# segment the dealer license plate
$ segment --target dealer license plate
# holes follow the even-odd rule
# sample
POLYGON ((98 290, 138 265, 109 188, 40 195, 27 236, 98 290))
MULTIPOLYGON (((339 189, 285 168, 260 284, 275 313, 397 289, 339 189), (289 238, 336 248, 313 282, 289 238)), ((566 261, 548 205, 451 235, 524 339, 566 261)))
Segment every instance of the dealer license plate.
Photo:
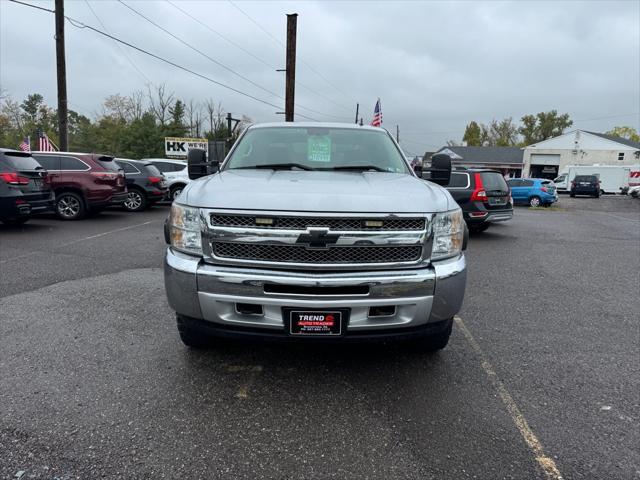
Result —
POLYGON ((346 319, 347 312, 339 310, 305 310, 285 309, 284 313, 285 319, 288 324, 288 330, 289 334, 297 336, 340 336, 343 332, 343 324, 346 319))

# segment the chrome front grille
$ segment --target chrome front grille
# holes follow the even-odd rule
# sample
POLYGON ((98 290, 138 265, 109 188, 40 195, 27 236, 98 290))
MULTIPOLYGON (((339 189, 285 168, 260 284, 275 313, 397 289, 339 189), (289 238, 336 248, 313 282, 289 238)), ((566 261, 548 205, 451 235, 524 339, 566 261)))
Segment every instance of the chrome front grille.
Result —
POLYGON ((425 229, 425 217, 414 218, 410 217, 391 217, 382 219, 374 217, 345 217, 341 218, 331 217, 287 216, 257 215, 234 215, 212 214, 210 221, 213 226, 240 227, 246 227, 266 229, 304 230, 310 227, 325 227, 332 230, 345 231, 417 231, 425 229))
POLYGON ((366 246, 330 247, 326 249, 310 249, 300 245, 271 245, 216 242, 212 245, 214 255, 219 258, 249 260, 280 263, 313 264, 364 264, 410 262, 420 260, 422 253, 422 246, 418 245, 406 246, 366 246))
POLYGON ((202 232, 204 257, 205 261, 219 264, 307 270, 342 270, 403 268, 428 263, 431 250, 431 223, 432 215, 367 213, 339 215, 326 213, 311 214, 291 212, 239 211, 220 211, 201 209, 201 216, 204 228, 202 232))

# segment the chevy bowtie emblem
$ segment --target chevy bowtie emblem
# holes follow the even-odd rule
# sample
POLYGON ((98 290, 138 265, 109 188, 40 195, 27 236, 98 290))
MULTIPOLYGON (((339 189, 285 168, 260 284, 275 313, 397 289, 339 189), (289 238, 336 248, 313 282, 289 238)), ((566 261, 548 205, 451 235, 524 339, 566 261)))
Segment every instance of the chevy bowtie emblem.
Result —
POLYGON ((300 235, 296 241, 296 244, 305 244, 307 248, 316 249, 326 249, 329 245, 337 243, 340 235, 333 234, 329 234, 327 229, 313 229, 309 228, 305 233, 300 235))

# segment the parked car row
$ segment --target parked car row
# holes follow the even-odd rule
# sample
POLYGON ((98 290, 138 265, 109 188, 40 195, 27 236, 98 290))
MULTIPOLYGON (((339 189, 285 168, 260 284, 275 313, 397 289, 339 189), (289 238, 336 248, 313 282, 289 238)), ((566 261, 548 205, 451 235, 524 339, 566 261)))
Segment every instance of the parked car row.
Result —
POLYGON ((89 214, 95 214, 110 206, 119 205, 129 211, 142 211, 162 200, 172 200, 177 197, 188 182, 187 167, 185 162, 177 160, 159 159, 134 160, 103 155, 72 152, 46 152, 42 151, 26 152, 0 148, 0 221, 9 224, 22 224, 35 214, 54 213, 63 220, 78 220, 89 214))

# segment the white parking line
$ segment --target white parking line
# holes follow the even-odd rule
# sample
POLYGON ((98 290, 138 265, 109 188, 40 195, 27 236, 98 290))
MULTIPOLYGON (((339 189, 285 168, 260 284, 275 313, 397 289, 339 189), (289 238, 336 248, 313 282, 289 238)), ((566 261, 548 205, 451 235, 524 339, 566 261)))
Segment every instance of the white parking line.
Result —
MULTIPOLYGON (((65 247, 71 245, 93 239, 119 232, 124 231, 154 223, 160 222, 158 219, 153 221, 149 221, 138 224, 120 228, 98 234, 85 237, 66 243, 57 245, 55 248, 65 247)), ((37 251, 3 260, 0 261, 0 264, 2 264, 10 261, 33 256, 40 254, 47 254, 50 252, 45 252, 37 251)))
POLYGON ((537 462, 548 480, 562 480, 562 476, 552 459, 544 453, 544 449, 541 443, 529 426, 527 421, 518 407, 515 401, 497 375, 494 368, 488 360, 481 348, 463 322, 461 318, 456 316, 454 319, 457 326, 461 331, 478 356, 481 361, 481 366, 496 389, 514 423, 518 429, 526 443, 534 455, 537 462))

